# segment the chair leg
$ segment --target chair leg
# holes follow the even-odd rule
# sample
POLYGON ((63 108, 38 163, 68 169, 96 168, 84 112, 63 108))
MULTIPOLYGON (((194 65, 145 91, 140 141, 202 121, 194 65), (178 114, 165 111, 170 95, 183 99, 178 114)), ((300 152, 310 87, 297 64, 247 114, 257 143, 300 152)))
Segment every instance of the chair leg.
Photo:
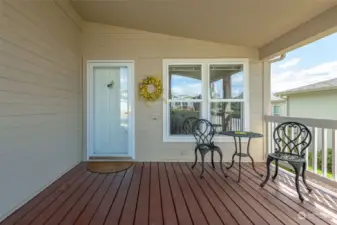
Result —
POLYGON ((220 161, 219 164, 220 162, 220 167, 223 173, 226 178, 228 177, 226 173, 224 172, 223 165, 223 155, 221 149, 217 148, 214 150, 217 151, 220 157, 220 161))
POLYGON ((304 199, 300 191, 299 180, 300 173, 302 165, 301 163, 290 163, 293 167, 295 171, 296 176, 295 179, 296 189, 300 200, 303 204, 304 199))
POLYGON ((262 187, 266 186, 265 185, 268 181, 270 177, 270 165, 273 160, 273 158, 269 156, 268 156, 266 164, 267 166, 267 174, 265 180, 259 185, 262 187))
POLYGON ((206 152, 202 151, 200 151, 201 157, 201 162, 202 170, 201 171, 200 178, 203 178, 204 170, 205 170, 204 167, 204 159, 206 152))
POLYGON ((215 169, 214 160, 214 152, 215 151, 211 150, 211 162, 213 169, 215 169))
POLYGON ((302 173, 302 177, 304 185, 305 185, 309 193, 312 191, 312 188, 307 184, 305 175, 306 167, 306 163, 303 163, 302 173))
POLYGON ((196 166, 198 157, 197 154, 198 149, 196 146, 195 151, 195 161, 193 165, 191 167, 193 170, 195 166, 196 166))
POLYGON ((275 159, 275 172, 273 178, 272 176, 272 181, 276 181, 275 180, 278 174, 278 168, 279 166, 278 161, 280 160, 275 159))

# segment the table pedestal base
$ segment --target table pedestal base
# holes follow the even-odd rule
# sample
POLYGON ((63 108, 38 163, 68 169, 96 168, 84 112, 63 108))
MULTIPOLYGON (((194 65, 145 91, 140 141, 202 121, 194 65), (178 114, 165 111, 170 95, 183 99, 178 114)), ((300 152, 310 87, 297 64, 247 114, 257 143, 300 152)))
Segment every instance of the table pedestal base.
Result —
POLYGON ((236 138, 234 135, 235 147, 235 151, 232 157, 232 161, 230 166, 225 168, 228 169, 229 169, 233 167, 235 161, 234 160, 235 156, 239 156, 239 175, 238 182, 240 182, 241 174, 241 157, 248 157, 250 158, 252 163, 252 167, 255 172, 256 173, 261 177, 263 177, 263 174, 259 173, 255 168, 254 161, 251 155, 250 154, 249 150, 251 138, 249 138, 247 146, 247 153, 242 153, 241 150, 241 137, 238 137, 239 139, 238 144, 236 139, 236 138), (238 145, 239 144, 239 153, 237 144, 238 145))

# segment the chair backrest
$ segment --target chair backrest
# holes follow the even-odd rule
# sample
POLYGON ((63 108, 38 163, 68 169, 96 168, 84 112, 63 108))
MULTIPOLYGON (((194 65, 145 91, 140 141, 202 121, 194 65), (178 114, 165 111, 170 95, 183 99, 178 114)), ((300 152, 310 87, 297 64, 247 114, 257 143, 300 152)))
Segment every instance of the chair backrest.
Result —
POLYGON ((197 143, 198 144, 212 144, 212 140, 215 134, 215 130, 214 127, 210 121, 203 119, 198 119, 198 120, 194 122, 192 130, 197 143))
POLYGON ((195 117, 189 117, 185 119, 182 125, 183 132, 186 134, 193 134, 193 125, 198 119, 195 117))
POLYGON ((276 127, 273 133, 273 138, 277 146, 277 151, 284 152, 288 152, 303 157, 305 156, 306 149, 310 144, 312 140, 312 136, 310 130, 304 125, 300 123, 294 122, 286 122, 281 124, 276 127))

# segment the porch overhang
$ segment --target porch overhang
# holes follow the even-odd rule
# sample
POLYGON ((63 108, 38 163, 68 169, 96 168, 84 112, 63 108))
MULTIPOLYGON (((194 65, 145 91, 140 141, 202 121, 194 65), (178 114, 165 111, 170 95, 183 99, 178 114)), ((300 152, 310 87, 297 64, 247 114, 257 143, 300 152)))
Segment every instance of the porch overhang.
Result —
POLYGON ((200 40, 228 45, 247 47, 259 51, 259 60, 268 60, 278 55, 323 37, 337 30, 337 2, 332 0, 324 1, 313 0, 301 1, 294 1, 290 0, 278 1, 261 0, 255 1, 246 0, 236 1, 218 1, 214 2, 202 1, 196 2, 188 0, 171 1, 97 1, 73 0, 71 2, 84 21, 134 29, 180 37, 200 40))
POLYGON ((269 43, 265 45, 259 49, 259 53, 260 59, 271 58, 281 54, 292 50, 324 37, 337 31, 337 5, 310 20, 305 23, 286 33, 269 43))

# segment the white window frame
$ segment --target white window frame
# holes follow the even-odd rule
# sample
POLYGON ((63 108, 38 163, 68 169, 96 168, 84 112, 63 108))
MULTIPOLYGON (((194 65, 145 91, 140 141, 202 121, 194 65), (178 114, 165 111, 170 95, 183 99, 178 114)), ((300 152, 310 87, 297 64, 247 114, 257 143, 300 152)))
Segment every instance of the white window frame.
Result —
MULTIPOLYGON (((220 59, 163 59, 163 90, 164 98, 168 100, 163 101, 163 142, 195 142, 194 136, 180 135, 170 135, 170 123, 169 102, 175 102, 168 99, 169 93, 169 86, 168 88, 169 80, 169 71, 168 69, 170 65, 201 65, 202 75, 202 100, 185 100, 191 102, 201 102, 201 117, 205 119, 210 119, 210 102, 240 102, 240 101, 244 103, 244 130, 249 132, 249 64, 249 60, 246 58, 224 58, 220 59), (242 100, 234 99, 211 99, 210 95, 209 80, 209 66, 212 65, 218 65, 216 64, 222 65, 243 64, 244 82, 244 97, 242 100)), ((215 136, 213 141, 220 142, 233 142, 233 138, 224 136, 215 136)))
POLYGON ((273 116, 281 116, 281 109, 280 105, 273 105, 273 116), (275 107, 278 107, 279 111, 277 114, 275 111, 275 107))

